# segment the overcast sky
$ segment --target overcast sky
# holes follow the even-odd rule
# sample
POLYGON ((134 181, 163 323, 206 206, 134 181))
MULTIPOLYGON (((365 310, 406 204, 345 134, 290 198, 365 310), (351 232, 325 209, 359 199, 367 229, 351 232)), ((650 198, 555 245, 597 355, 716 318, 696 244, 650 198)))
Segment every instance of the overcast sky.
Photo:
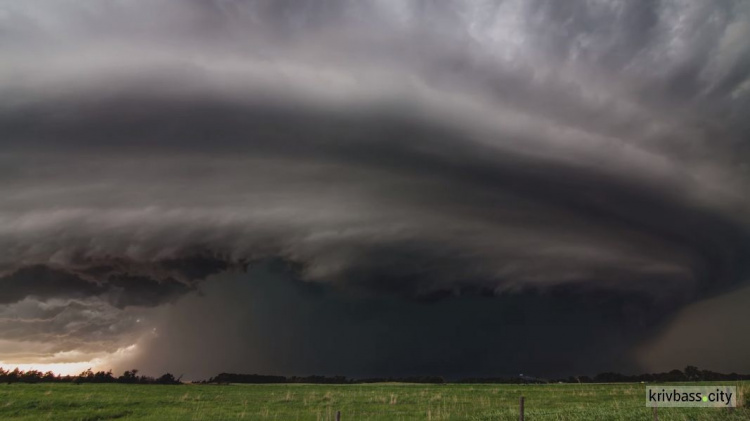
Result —
POLYGON ((688 365, 750 373, 750 344, 735 320, 746 318, 750 259, 750 3, 741 0, 449 1, 38 0, 0 1, 0 365, 69 363, 206 377, 222 371, 292 374, 495 376, 522 373, 546 376, 615 371, 667 370, 688 365))

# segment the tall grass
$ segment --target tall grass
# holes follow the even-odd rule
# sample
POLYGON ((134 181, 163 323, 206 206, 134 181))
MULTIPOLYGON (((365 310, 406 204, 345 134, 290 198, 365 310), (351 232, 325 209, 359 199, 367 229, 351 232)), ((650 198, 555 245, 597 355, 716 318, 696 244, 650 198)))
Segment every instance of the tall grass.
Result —
MULTIPOLYGON (((334 420, 336 411, 342 411, 342 420, 506 420, 518 420, 518 397, 525 396, 526 420, 652 420, 651 409, 645 407, 645 384, 631 384, 472 385, 468 384, 433 385, 411 384, 321 385, 292 384, 278 385, 194 385, 172 386, 112 384, 0 384, 0 420, 97 420, 120 419, 159 420, 334 420)), ((660 408, 659 416, 660 421, 681 420, 750 420, 750 409, 747 400, 750 383, 740 382, 738 386, 744 406, 734 410, 707 408, 660 408)))

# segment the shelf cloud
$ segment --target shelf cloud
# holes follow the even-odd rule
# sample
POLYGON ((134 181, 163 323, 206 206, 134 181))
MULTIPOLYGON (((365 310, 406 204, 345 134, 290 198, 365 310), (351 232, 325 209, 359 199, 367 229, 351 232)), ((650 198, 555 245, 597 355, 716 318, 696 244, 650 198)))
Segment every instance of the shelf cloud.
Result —
POLYGON ((0 362, 96 357, 137 345, 138 355, 122 362, 158 371, 163 367, 200 377, 225 371, 370 375, 389 374, 499 375, 521 370, 542 375, 665 367, 641 359, 644 344, 684 335, 663 335, 676 312, 744 287, 750 270, 750 148, 750 7, 743 2, 690 0, 561 2, 557 1, 240 1, 31 1, 0 1, 0 263, 0 362))

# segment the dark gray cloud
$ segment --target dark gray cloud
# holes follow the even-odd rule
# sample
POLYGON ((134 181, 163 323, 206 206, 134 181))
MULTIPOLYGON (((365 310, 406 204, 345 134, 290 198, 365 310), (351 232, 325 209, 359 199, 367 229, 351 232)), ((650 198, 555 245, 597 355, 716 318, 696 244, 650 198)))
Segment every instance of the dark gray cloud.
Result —
POLYGON ((4 304, 16 302, 28 297, 49 298, 103 296, 115 307, 125 307, 130 305, 153 306, 165 302, 190 290, 190 286, 171 278, 159 280, 146 276, 131 275, 124 273, 105 275, 112 267, 91 267, 86 269, 85 278, 78 274, 49 268, 43 265, 26 266, 0 279, 3 286, 0 302, 4 304), (88 280, 90 276, 98 281, 88 280))
POLYGON ((594 361, 595 354, 617 367, 634 368, 634 348, 658 335, 670 315, 687 304, 732 291, 748 279, 750 244, 748 208, 750 79, 750 6, 736 1, 551 1, 401 2, 157 1, 145 8, 133 1, 0 1, 0 149, 0 248, 1 299, 7 308, 25 300, 92 299, 114 312, 154 312, 175 340, 138 357, 151 368, 166 360, 157 352, 183 352, 181 371, 199 363, 201 352, 174 343, 199 337, 188 333, 190 311, 237 298, 280 303, 263 310, 261 320, 291 321, 287 330, 301 333, 306 313, 286 314, 283 305, 323 306, 294 288, 318 284, 331 315, 315 319, 313 332, 340 332, 366 344, 368 331, 394 354, 381 360, 354 345, 341 353, 368 355, 362 365, 316 347, 300 364, 285 363, 275 346, 297 348, 313 340, 300 333, 293 342, 276 341, 254 321, 246 331, 216 315, 214 339, 240 355, 252 343, 281 344, 255 350, 258 359, 225 358, 235 370, 321 371, 372 374, 442 370, 453 375, 509 370, 533 358, 540 372, 608 368, 594 361), (296 266, 288 286, 244 289, 205 278, 276 258, 296 266), (459 324, 497 335, 429 331, 429 323, 448 324, 451 317, 459 324), (525 344, 543 336, 544 351, 516 354, 501 338, 525 344), (485 347, 505 356, 505 366, 476 356, 485 347), (200 299, 201 285, 224 285, 228 289, 200 299), (562 341, 555 332, 566 332, 568 351, 550 345, 562 341), (511 330, 517 317, 529 331, 511 330), (391 345, 407 341, 406 354, 391 345), (346 308, 367 302, 354 313, 346 308))

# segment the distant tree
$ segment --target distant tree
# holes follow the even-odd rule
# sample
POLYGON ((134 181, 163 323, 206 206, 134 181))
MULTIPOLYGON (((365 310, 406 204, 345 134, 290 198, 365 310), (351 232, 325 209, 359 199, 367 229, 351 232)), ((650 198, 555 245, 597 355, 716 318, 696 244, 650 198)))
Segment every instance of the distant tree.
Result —
POLYGON ((155 380, 155 383, 160 384, 177 384, 180 382, 170 373, 166 373, 161 376, 155 380))
POLYGON ((37 383, 41 381, 42 377, 42 373, 36 370, 32 370, 28 371, 19 373, 18 378, 19 381, 25 383, 37 383))
POLYGON ((119 377, 118 380, 121 383, 137 383, 138 381, 138 375, 137 377, 138 370, 134 369, 129 371, 125 371, 122 376, 119 377))
POLYGON ((692 381, 699 381, 703 379, 703 376, 701 370, 694 366, 686 366, 684 370, 684 374, 687 380, 692 381))
POLYGON ((9 384, 17 382, 21 376, 22 372, 17 368, 16 368, 12 371, 7 373, 6 376, 6 382, 9 384))
POLYGON ((59 381, 59 377, 55 375, 52 371, 47 371, 42 378, 42 381, 47 382, 52 382, 59 381))

